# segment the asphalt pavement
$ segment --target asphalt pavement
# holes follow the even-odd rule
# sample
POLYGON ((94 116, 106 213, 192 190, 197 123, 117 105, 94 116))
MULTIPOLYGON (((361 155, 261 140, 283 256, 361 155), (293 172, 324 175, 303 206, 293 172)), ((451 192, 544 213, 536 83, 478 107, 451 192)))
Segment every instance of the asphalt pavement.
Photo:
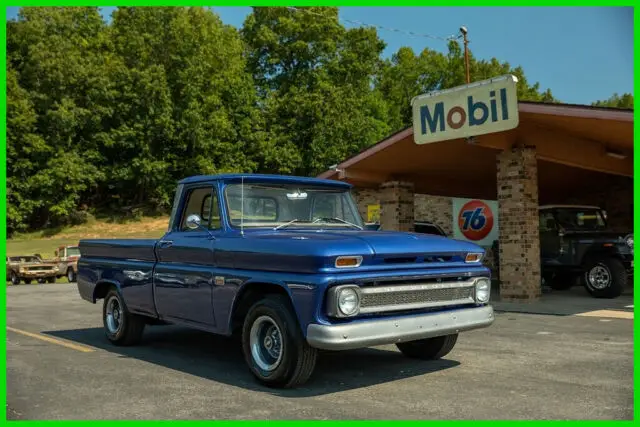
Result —
POLYGON ((322 354, 312 379, 298 390, 272 390, 256 384, 246 367, 239 347, 234 341, 201 332, 170 326, 147 327, 142 345, 125 348, 111 346, 102 335, 101 307, 81 300, 74 284, 57 284, 8 286, 7 291, 7 419, 75 419, 553 419, 633 419, 633 321, 627 314, 634 309, 627 307, 625 317, 604 312, 586 316, 498 312, 491 328, 461 334, 454 350, 443 361, 427 362, 406 359, 392 346, 322 354))

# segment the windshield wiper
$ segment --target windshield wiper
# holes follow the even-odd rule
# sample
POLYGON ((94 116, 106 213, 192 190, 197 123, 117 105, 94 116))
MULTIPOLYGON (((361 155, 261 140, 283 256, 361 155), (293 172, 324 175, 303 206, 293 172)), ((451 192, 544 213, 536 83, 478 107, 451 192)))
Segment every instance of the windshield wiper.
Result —
POLYGON ((290 221, 282 224, 273 228, 273 230, 277 230, 281 228, 285 227, 301 220, 295 219, 294 219, 290 221))
POLYGON ((360 226, 347 221, 340 218, 334 217, 332 218, 318 218, 311 223, 315 223, 319 221, 326 221, 324 222, 331 221, 336 221, 355 227, 362 231, 363 227, 360 226))

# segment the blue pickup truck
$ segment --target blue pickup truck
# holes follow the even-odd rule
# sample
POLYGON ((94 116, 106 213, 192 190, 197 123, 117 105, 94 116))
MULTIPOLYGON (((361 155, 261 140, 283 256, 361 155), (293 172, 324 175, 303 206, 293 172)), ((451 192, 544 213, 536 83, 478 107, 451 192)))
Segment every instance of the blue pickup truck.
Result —
POLYGON ((366 231, 347 182, 276 175, 232 174, 188 177, 178 183, 167 232, 159 239, 101 239, 81 240, 77 282, 80 297, 92 303, 103 299, 103 322, 106 336, 114 345, 132 345, 140 343, 145 325, 177 324, 223 335, 240 337, 247 366, 260 382, 270 387, 289 388, 305 383, 312 375, 319 350, 341 350, 393 344, 408 357, 426 360, 442 358, 452 350, 460 332, 490 326, 495 318, 490 304, 490 271, 482 265, 483 249, 476 245, 439 236, 391 231, 366 231))

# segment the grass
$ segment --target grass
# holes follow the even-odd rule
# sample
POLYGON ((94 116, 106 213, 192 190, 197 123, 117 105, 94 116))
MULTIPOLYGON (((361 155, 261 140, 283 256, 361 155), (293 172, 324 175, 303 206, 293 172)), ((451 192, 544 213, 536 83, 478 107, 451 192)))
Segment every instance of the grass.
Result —
POLYGON ((159 217, 145 217, 137 221, 130 221, 121 223, 102 220, 93 220, 84 224, 53 231, 47 230, 13 236, 15 237, 6 241, 7 255, 11 256, 40 254, 44 259, 54 257, 54 252, 59 246, 68 245, 77 245, 80 239, 109 238, 160 238, 166 231, 168 224, 168 215, 159 217))

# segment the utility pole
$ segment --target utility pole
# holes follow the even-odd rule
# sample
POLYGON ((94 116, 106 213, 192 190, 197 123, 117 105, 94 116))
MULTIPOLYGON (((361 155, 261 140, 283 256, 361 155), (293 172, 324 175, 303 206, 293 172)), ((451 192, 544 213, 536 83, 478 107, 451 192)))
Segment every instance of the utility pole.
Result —
POLYGON ((464 49, 465 66, 466 76, 466 83, 469 84, 470 82, 470 78, 469 61, 468 46, 467 29, 465 26, 461 26, 463 27, 460 27, 460 31, 463 37, 464 49))

